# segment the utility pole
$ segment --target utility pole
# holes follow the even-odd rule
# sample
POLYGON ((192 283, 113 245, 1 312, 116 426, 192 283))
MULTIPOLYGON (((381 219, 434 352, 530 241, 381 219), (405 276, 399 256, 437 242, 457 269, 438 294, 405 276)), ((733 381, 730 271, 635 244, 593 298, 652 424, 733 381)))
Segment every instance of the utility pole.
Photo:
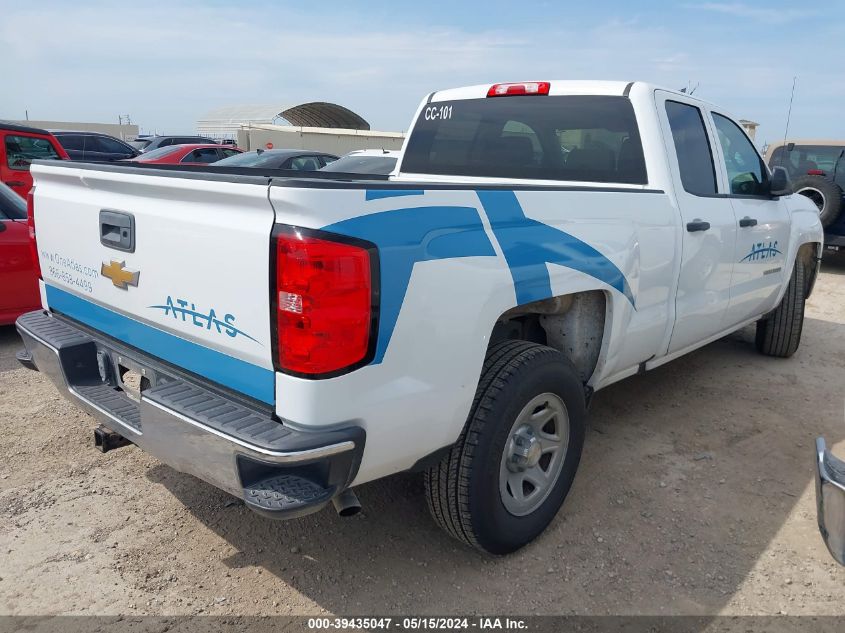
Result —
MULTIPOLYGON (((118 115, 118 121, 120 126, 127 125, 132 125, 130 115, 126 114, 127 115, 118 115)), ((120 135, 124 141, 126 136, 121 130, 120 135)))

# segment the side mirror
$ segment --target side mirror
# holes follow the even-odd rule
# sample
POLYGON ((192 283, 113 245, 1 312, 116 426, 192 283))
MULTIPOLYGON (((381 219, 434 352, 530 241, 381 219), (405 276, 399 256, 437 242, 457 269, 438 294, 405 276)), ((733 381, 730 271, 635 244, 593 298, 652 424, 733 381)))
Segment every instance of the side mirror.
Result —
POLYGON ((772 173, 770 181, 770 194, 776 197, 789 195, 793 192, 790 178, 786 169, 781 166, 777 166, 772 169, 772 173))

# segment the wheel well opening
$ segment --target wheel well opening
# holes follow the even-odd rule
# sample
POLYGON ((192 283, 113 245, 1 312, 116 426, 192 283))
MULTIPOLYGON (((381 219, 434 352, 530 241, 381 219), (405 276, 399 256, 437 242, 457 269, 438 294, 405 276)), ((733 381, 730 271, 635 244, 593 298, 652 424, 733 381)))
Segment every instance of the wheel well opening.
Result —
POLYGON ((508 340, 524 340, 549 346, 565 354, 575 367, 582 382, 586 384, 596 368, 601 350, 606 320, 607 299, 605 292, 596 290, 558 296, 524 305, 509 310, 499 317, 494 326, 489 346, 508 340))

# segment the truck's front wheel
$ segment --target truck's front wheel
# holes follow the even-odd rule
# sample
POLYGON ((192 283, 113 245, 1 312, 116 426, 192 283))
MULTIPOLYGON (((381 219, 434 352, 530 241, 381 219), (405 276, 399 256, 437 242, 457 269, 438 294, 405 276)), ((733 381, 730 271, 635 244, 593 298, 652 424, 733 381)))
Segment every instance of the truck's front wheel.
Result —
POLYGON ((522 547, 541 533, 555 516, 570 488, 579 462, 584 439, 585 413, 584 391, 575 369, 564 355, 552 348, 522 341, 509 341, 496 346, 489 351, 467 423, 457 443, 443 460, 425 473, 428 504, 434 518, 448 533, 468 544, 494 554, 505 554, 522 547))
POLYGON ((804 262, 798 257, 795 261, 790 282, 780 303, 776 309, 765 318, 757 322, 755 342, 758 350, 765 355, 787 358, 793 355, 799 347, 803 326, 805 303, 805 290, 806 282, 804 262))

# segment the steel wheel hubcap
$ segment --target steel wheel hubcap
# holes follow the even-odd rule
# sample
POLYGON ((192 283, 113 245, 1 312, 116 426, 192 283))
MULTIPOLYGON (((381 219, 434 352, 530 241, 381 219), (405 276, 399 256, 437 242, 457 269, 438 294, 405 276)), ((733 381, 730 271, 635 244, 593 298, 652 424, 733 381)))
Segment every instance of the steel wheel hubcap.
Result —
POLYGON ((821 213, 826 202, 824 194, 819 190, 812 188, 804 188, 797 191, 796 193, 804 196, 811 200, 817 206, 819 213, 821 213))
POLYGON ((501 460, 499 482, 501 499, 508 512, 516 516, 524 516, 536 510, 547 498, 558 479, 564 462, 569 440, 569 420, 565 405, 559 396, 551 393, 543 393, 530 400, 519 413, 510 431, 501 460))

